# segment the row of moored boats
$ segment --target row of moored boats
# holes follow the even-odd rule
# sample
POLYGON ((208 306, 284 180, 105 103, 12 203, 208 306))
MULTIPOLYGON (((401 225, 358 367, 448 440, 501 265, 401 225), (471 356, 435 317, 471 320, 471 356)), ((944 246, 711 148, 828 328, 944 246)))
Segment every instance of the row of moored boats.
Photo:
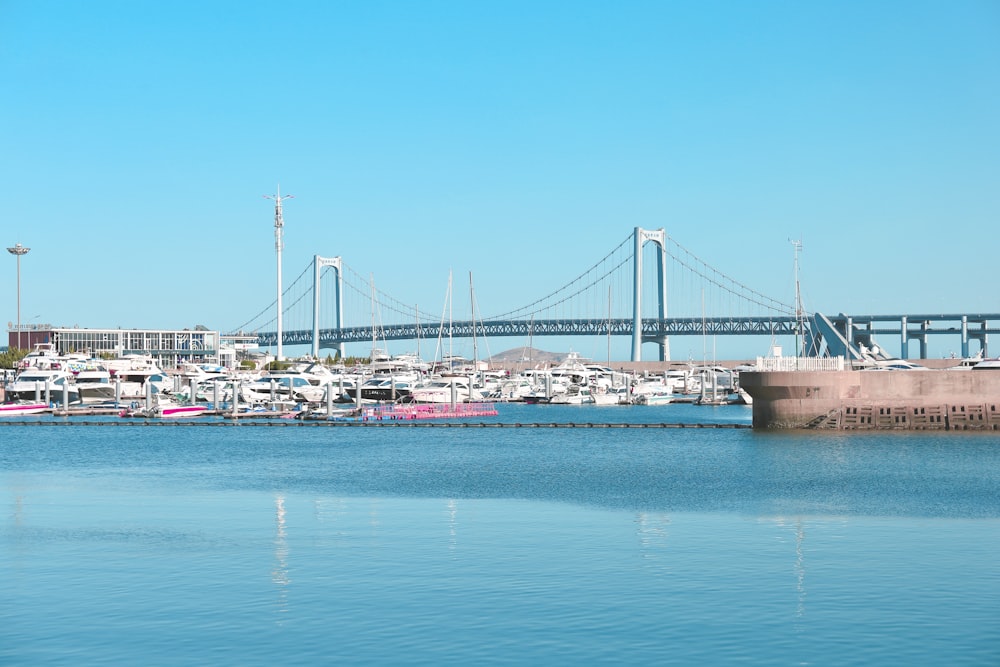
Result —
POLYGON ((321 414, 336 405, 356 407, 375 403, 456 404, 488 401, 551 404, 660 405, 678 401, 708 404, 748 402, 738 385, 738 371, 716 366, 682 366, 660 374, 637 375, 616 371, 573 354, 560 364, 513 371, 489 369, 483 364, 453 357, 432 365, 413 355, 376 357, 371 363, 358 367, 328 366, 310 358, 290 362, 281 371, 239 371, 206 364, 186 364, 167 373, 150 356, 130 355, 112 359, 98 359, 82 354, 58 354, 51 346, 40 345, 23 359, 15 376, 5 383, 5 398, 0 414, 25 414, 44 411, 52 406, 114 406, 124 414, 140 416, 192 416, 209 410, 280 411, 310 411, 321 414))

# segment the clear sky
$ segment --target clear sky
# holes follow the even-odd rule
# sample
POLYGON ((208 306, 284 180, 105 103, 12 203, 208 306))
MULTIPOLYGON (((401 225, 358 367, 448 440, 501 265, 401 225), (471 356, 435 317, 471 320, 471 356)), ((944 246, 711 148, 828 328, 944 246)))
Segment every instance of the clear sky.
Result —
MULTIPOLYGON (((501 313, 550 292, 593 264, 638 227, 666 230, 677 242, 751 287, 789 303, 793 299, 792 238, 802 238, 801 289, 807 310, 836 313, 999 312, 996 253, 1000 214, 1000 4, 996 0, 817 2, 392 1, 192 2, 0 0, 0 179, 5 205, 0 221, 5 246, 23 243, 21 319, 60 326, 231 329, 246 321, 274 299, 273 208, 262 194, 293 193, 285 211, 285 281, 295 278, 315 254, 337 256, 401 301, 440 310, 449 271, 474 273, 482 313, 501 313)), ((16 319, 15 259, 0 274, 0 304, 4 321, 16 319)), ((495 351, 523 341, 492 342, 495 351)))

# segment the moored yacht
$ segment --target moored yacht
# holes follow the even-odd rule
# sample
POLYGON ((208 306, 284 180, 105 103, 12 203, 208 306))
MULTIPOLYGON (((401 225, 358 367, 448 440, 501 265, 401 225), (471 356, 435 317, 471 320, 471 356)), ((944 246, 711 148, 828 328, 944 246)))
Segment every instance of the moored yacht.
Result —
POLYGON ((410 401, 424 403, 442 403, 479 401, 483 399, 482 393, 476 388, 472 386, 467 376, 453 376, 449 377, 440 377, 431 381, 424 386, 413 389, 410 394, 410 401))
POLYGON ((77 372, 73 380, 81 402, 86 403, 97 403, 116 399, 116 384, 112 382, 110 371, 102 367, 84 369, 77 372))
POLYGON ((79 395, 76 387, 73 383, 73 374, 61 368, 49 368, 27 367, 6 388, 6 400, 23 401, 29 400, 34 401, 43 400, 47 397, 53 402, 62 403, 64 393, 68 395, 68 403, 79 403, 79 395))

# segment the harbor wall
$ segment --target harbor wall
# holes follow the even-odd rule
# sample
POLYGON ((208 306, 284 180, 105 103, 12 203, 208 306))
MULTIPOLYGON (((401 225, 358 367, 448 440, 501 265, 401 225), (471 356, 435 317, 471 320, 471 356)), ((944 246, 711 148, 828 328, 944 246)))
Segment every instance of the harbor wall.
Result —
POLYGON ((753 399, 753 428, 800 428, 860 430, 885 429, 1000 430, 1000 371, 984 370, 878 371, 845 370, 841 371, 785 371, 740 373, 740 384, 753 399))

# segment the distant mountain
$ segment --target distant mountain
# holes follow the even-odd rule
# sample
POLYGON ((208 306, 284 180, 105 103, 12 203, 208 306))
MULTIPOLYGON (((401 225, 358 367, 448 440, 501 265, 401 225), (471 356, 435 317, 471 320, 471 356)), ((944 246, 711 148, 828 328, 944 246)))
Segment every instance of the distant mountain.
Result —
POLYGON ((530 361, 533 363, 557 363, 562 361, 567 357, 567 353, 550 352, 533 348, 525 347, 518 347, 494 355, 490 357, 489 361, 494 362, 513 363, 522 362, 526 363, 530 361))

